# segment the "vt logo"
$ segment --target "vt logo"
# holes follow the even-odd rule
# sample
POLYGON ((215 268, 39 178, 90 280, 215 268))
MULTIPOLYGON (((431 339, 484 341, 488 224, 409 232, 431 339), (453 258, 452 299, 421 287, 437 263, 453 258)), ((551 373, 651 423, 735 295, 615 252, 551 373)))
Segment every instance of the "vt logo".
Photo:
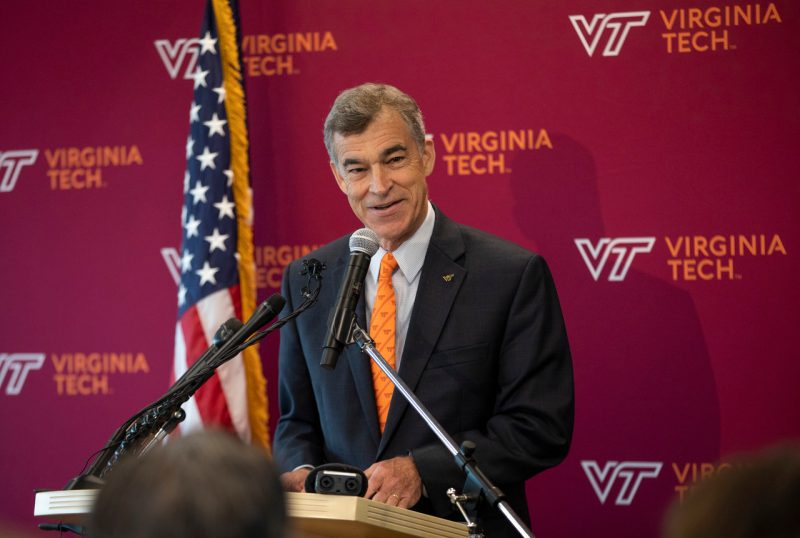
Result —
POLYGON ((600 238, 596 245, 592 245, 591 240, 584 238, 573 239, 586 265, 596 282, 597 281, 611 255, 615 256, 614 264, 609 273, 608 281, 623 281, 626 276, 636 254, 641 253, 648 253, 652 250, 656 237, 624 237, 620 238, 600 238))
POLYGON ((0 387, 6 382, 5 394, 13 396, 20 394, 26 380, 28 373, 32 370, 37 370, 41 368, 45 360, 45 354, 41 353, 12 353, 10 354, 0 353, 0 387))
POLYGON ((13 190, 19 177, 22 167, 34 164, 38 156, 38 149, 29 149, 27 150, 13 150, 0 152, 0 192, 9 192, 13 190))
POLYGON ((188 39, 182 38, 172 43, 168 40, 164 39, 154 40, 155 47, 171 78, 175 79, 182 66, 185 66, 183 77, 185 79, 190 79, 194 71, 198 55, 199 39, 195 38, 188 39))
POLYGON ((663 464, 659 462, 623 461, 625 462, 608 461, 601 471, 597 462, 593 460, 582 460, 581 465, 593 489, 601 503, 604 504, 609 494, 616 483, 621 483, 614 505, 627 506, 631 504, 644 478, 656 478, 659 474, 663 464))
POLYGON ((164 247, 160 250, 163 260, 164 260, 171 275, 176 285, 180 284, 181 276, 181 259, 177 249, 173 247, 164 247))
POLYGON ((601 39, 605 35, 607 40, 602 53, 603 56, 618 56, 631 28, 645 25, 650 15, 650 11, 639 11, 637 12, 623 12, 607 14, 595 14, 590 22, 582 15, 570 15, 569 18, 588 55, 591 57, 595 51, 601 39))

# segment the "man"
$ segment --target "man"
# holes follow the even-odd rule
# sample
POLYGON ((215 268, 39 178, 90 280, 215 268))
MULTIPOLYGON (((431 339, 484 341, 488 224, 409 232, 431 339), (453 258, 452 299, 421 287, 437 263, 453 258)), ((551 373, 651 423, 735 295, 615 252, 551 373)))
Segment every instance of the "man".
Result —
MULTIPOLYGON (((367 84, 343 92, 336 100, 325 123, 325 141, 335 179, 358 219, 378 235, 381 249, 372 257, 357 320, 377 341, 376 320, 385 315, 384 286, 390 287, 394 336, 380 353, 391 356, 400 375, 457 443, 467 439, 477 443, 476 458, 481 469, 504 492, 515 511, 527 520, 524 480, 564 459, 569 446, 573 420, 573 396, 571 359, 557 295, 544 259, 508 242, 454 222, 429 203, 426 180, 435 166, 434 142, 426 138, 421 114, 413 99, 392 86, 367 84)), ((375 396, 371 360, 352 344, 344 350, 333 372, 318 366, 329 319, 349 256, 348 237, 342 237, 311 254, 330 268, 317 307, 284 328, 281 337, 279 393, 282 414, 275 433, 274 452, 286 490, 301 491, 310 467, 326 463, 344 463, 361 467, 369 479, 367 498, 444 517, 455 517, 445 492, 451 486, 460 491, 465 479, 444 447, 397 391, 386 406, 375 396)), ((296 262, 287 268, 282 291, 291 309, 304 282, 296 262)), ((489 536, 511 530, 500 514, 488 509, 481 514, 489 536)))
POLYGON ((91 538, 252 538, 278 538, 286 535, 287 529, 283 492, 274 466, 262 450, 245 444, 227 432, 206 430, 175 439, 140 458, 132 456, 118 464, 109 474, 106 483, 99 493, 89 520, 87 535, 91 538))

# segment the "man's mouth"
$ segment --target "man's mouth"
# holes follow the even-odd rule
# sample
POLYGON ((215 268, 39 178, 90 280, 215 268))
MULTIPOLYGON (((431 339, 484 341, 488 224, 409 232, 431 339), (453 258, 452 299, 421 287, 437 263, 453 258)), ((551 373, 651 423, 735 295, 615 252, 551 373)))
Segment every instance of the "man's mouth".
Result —
POLYGON ((393 201, 385 204, 378 205, 374 205, 373 204, 372 209, 379 210, 384 210, 389 208, 399 203, 399 201, 393 201))

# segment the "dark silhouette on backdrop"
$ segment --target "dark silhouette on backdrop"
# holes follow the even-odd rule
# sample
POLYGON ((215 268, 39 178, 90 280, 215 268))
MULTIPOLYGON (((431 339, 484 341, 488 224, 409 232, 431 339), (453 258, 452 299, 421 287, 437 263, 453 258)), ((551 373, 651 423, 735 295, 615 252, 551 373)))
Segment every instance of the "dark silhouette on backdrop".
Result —
MULTIPOLYGON (((599 528, 619 530, 618 536, 657 536, 663 511, 675 494, 678 480, 673 464, 682 472, 688 462, 715 462, 719 457, 719 405, 715 382, 701 325, 691 295, 678 287, 636 269, 636 259, 623 282, 609 282, 606 275, 614 260, 609 260, 598 281, 594 281, 575 244, 575 238, 589 238, 593 243, 608 235, 604 227, 595 162, 588 149, 563 134, 552 135, 554 150, 518 153, 514 159, 511 186, 515 201, 515 218, 521 230, 549 262, 559 290, 575 363, 576 405, 575 435, 572 450, 564 465, 546 474, 532 486, 542 493, 534 500, 563 514, 558 520, 559 534, 579 535, 599 528), (601 470, 608 461, 651 461, 664 463, 657 477, 642 483, 635 496, 635 510, 614 504, 620 487, 614 487, 602 505, 581 467, 581 460, 596 461, 601 470), (592 514, 569 514, 569 505, 598 506, 592 514), (577 491, 560 491, 564 484, 584 483, 586 487, 577 491), (576 503, 576 496, 590 497, 576 503)), ((618 230, 617 234, 629 236, 652 235, 645 229, 618 230)), ((624 206, 624 199, 612 202, 624 206)))

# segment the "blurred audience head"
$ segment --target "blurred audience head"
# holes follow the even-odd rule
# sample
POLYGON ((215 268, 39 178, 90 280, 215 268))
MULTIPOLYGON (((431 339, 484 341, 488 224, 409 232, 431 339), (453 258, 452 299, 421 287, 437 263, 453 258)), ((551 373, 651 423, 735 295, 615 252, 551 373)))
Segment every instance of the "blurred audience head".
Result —
POLYGON ((744 457, 731 461, 731 466, 702 481, 688 492, 682 504, 674 506, 668 514, 665 523, 664 538, 800 538, 800 445, 776 447, 754 456, 744 457))
POLYGON ((221 431, 203 431, 175 439, 140 458, 130 458, 121 462, 108 474, 106 484, 100 491, 88 524, 87 535, 93 538, 150 538, 155 537, 190 538, 245 538, 276 537, 285 535, 286 521, 284 498, 276 472, 263 450, 243 444, 239 439, 221 431))

